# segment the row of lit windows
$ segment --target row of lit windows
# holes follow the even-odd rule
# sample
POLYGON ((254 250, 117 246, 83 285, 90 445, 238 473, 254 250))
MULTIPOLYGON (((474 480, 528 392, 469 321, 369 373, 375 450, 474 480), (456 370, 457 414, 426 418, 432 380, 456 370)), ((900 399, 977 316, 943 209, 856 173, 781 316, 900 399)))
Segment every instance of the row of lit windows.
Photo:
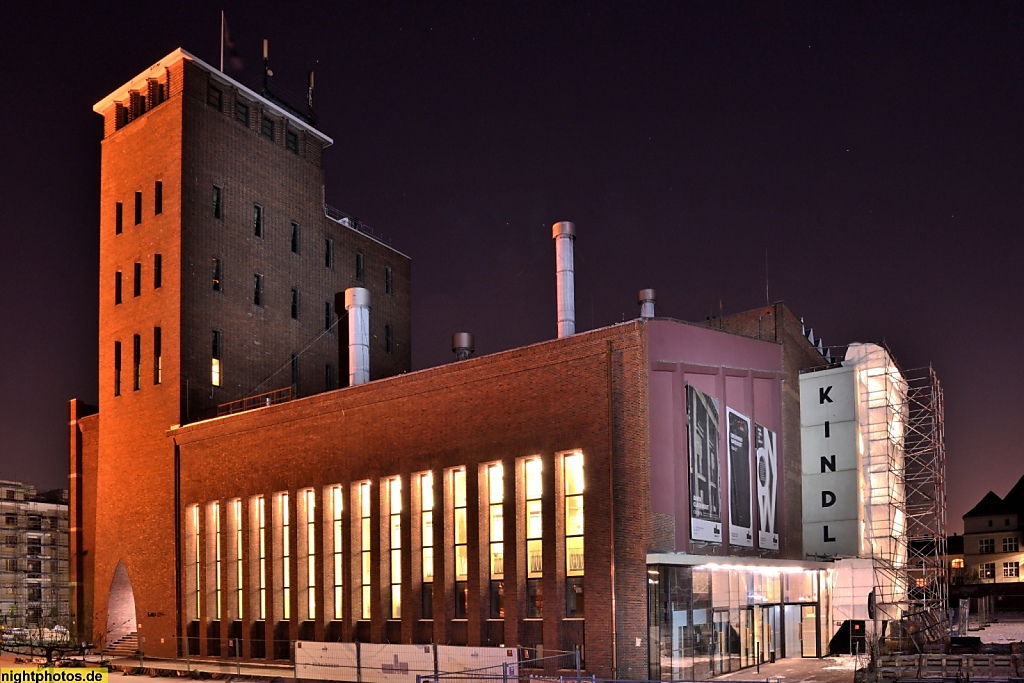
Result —
MULTIPOLYGON (((234 109, 234 119, 246 127, 250 128, 250 113, 255 105, 236 97, 234 109)), ((222 113, 224 109, 224 98, 222 89, 210 83, 207 93, 207 104, 222 113)), ((274 141, 278 122, 262 111, 259 118, 260 126, 260 134, 274 141)), ((292 130, 285 130, 285 145, 288 150, 296 154, 299 152, 299 138, 298 133, 292 130)))
MULTIPOLYGON (((141 295, 143 283, 142 263, 136 262, 133 267, 133 296, 137 297, 141 295)), ((162 254, 155 254, 153 261, 153 288, 158 289, 162 287, 162 254)), ((124 278, 121 270, 115 271, 114 296, 114 302, 116 306, 123 302, 123 282, 124 278)))
MULTIPOLYGON (((161 327, 154 327, 152 339, 152 378, 154 386, 162 383, 162 332, 161 327)), ((142 380, 142 340, 140 334, 134 334, 132 341, 132 373, 131 380, 133 391, 141 390, 142 380)), ((114 341, 114 396, 120 396, 122 391, 122 341, 114 341)))
MULTIPOLYGON (((292 595, 291 556, 296 552, 300 571, 299 596, 300 618, 311 619, 317 616, 316 520, 324 524, 324 595, 331 611, 324 617, 343 619, 346 578, 344 516, 346 495, 353 495, 352 541, 356 560, 354 613, 358 619, 371 619, 373 602, 372 499, 371 481, 361 481, 349 489, 339 483, 324 490, 325 511, 318 518, 313 488, 298 492, 298 535, 294 538, 287 492, 274 494, 276 558, 268 557, 267 501, 262 495, 250 501, 252 587, 255 597, 254 613, 266 619, 268 594, 281 597, 275 611, 283 620, 291 617, 292 595), (275 591, 268 588, 268 562, 274 562, 275 591)), ((411 477, 415 516, 408 520, 403 507, 403 478, 396 476, 381 480, 381 552, 385 554, 380 581, 389 588, 390 599, 384 610, 387 618, 400 619, 405 584, 402 530, 407 521, 419 529, 419 560, 421 576, 421 617, 433 619, 433 592, 436 544, 434 528, 434 475, 427 471, 411 477)), ((242 500, 230 503, 231 517, 225 525, 233 542, 225 546, 230 556, 222 559, 220 503, 207 505, 207 576, 203 575, 199 505, 191 505, 188 553, 189 619, 200 619, 205 586, 211 618, 220 619, 225 595, 221 579, 229 576, 233 612, 239 620, 245 612, 243 581, 244 544, 242 500)), ((583 454, 571 451, 558 459, 562 469, 566 595, 565 616, 583 617, 583 577, 584 571, 583 454)), ((525 519, 527 619, 543 617, 543 545, 545 540, 542 525, 543 471, 540 457, 520 460, 525 519)), ((504 544, 505 494, 502 462, 481 467, 483 501, 489 523, 480 530, 480 542, 489 549, 489 591, 488 602, 489 618, 504 618, 504 544)), ((453 562, 447 582, 454 588, 454 617, 467 617, 469 566, 468 503, 465 467, 447 470, 448 521, 453 529, 450 551, 453 562)))
MULTIPOLYGON (((1020 542, 1017 537, 1002 537, 1002 552, 1019 552, 1020 542)), ((983 538, 979 540, 979 554, 987 554, 996 553, 995 538, 983 538)))
MULTIPOLYGON (((1013 562, 1006 562, 1002 563, 1002 578, 1019 578, 1020 574, 1020 569, 1019 562, 1015 561, 1013 562)), ((979 566, 978 576, 983 579, 994 579, 996 576, 996 567, 995 563, 982 563, 979 566)))
MULTIPOLYGON (((134 224, 137 225, 141 224, 143 220, 143 194, 140 190, 134 193, 134 224)), ((162 181, 157 180, 154 186, 154 215, 158 215, 162 214, 163 186, 162 181)), ((116 202, 115 207, 115 234, 119 235, 123 233, 124 223, 124 206, 122 202, 116 202)))

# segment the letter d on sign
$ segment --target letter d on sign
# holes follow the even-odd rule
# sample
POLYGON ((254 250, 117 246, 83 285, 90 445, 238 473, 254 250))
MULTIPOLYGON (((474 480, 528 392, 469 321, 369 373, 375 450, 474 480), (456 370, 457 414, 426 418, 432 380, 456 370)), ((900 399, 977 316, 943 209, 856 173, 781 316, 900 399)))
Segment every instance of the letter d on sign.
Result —
POLYGON ((836 495, 832 492, 827 490, 823 490, 821 495, 822 501, 822 507, 825 508, 829 507, 835 504, 836 500, 836 495))

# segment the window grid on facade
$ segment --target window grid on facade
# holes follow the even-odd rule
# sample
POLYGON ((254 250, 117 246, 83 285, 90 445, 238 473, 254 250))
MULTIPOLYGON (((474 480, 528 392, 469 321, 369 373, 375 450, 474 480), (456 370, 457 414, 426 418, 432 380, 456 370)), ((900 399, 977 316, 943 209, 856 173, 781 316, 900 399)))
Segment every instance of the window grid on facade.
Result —
POLYGON ((154 289, 158 289, 162 287, 162 255, 158 253, 154 255, 154 261, 153 265, 154 271, 154 289))
POLYGON ((1019 552, 1019 539, 1015 537, 1004 537, 1002 540, 1002 546, 1003 552, 1019 552))
POLYGON ((984 538, 979 540, 979 553, 984 554, 995 553, 995 539, 991 538, 984 538))
POLYGON ((266 620, 267 590, 267 560, 266 553, 267 549, 266 538, 266 511, 265 498, 261 496, 256 499, 258 550, 258 619, 266 620))
POLYGON ((222 381, 222 368, 221 364, 222 346, 222 333, 218 330, 212 330, 212 337, 211 360, 211 382, 212 386, 220 386, 222 381))
POLYGON ((371 618, 371 520, 370 482, 361 482, 358 489, 359 495, 361 571, 361 618, 365 620, 371 618))
POLYGON ((502 463, 493 463, 486 468, 487 486, 489 561, 490 585, 490 607, 489 614, 491 618, 503 618, 505 614, 504 607, 504 482, 502 463))
POLYGON ((298 137, 296 133, 292 131, 286 131, 286 148, 294 153, 298 154, 298 137))
POLYGON ((120 396, 121 392, 121 341, 114 341, 114 396, 120 396))
POLYGON ((134 278, 133 283, 133 296, 137 297, 141 295, 142 278, 141 267, 141 263, 136 262, 133 266, 133 274, 134 278))
POLYGON ((221 259, 213 256, 211 260, 212 278, 212 287, 213 291, 223 291, 223 265, 221 259))
POLYGON ((122 273, 119 269, 115 274, 115 283, 114 302, 116 306, 122 303, 122 286, 123 278, 122 273))
POLYGON ((236 101, 235 106, 235 119, 241 123, 248 127, 249 123, 249 105, 240 101, 236 101))
POLYGON ((401 541, 402 522, 401 517, 402 510, 401 491, 401 477, 393 477, 387 481, 389 510, 390 572, 391 594, 390 615, 391 619, 401 619, 402 562, 401 541))
POLYGON ((543 616, 542 582, 543 570, 543 529, 542 498, 543 491, 542 470, 542 462, 540 458, 530 458, 524 462, 525 490, 526 545, 527 573, 527 618, 539 618, 543 616))
POLYGON ((334 619, 339 620, 343 618, 344 564, 343 552, 344 548, 343 527, 344 495, 343 486, 337 485, 330 488, 331 498, 331 524, 333 543, 333 591, 334 619))
POLYGON ((979 567, 979 577, 983 579, 988 579, 995 578, 995 563, 982 563, 979 567))
POLYGON ((223 99, 221 90, 213 85, 208 86, 207 103, 218 111, 222 111, 222 103, 223 99))
POLYGON ((154 327, 153 340, 154 359, 153 372, 154 372, 153 381, 154 385, 159 385, 162 380, 162 331, 161 327, 154 327))
POLYGON ((154 214, 158 215, 162 213, 162 190, 163 186, 161 181, 155 181, 154 204, 154 214))
POLYGON ((115 205, 115 234, 122 234, 123 230, 123 206, 122 202, 117 202, 115 205))
POLYGON ((253 304, 257 306, 263 306, 263 274, 254 274, 253 283, 253 304))
POLYGON ((243 520, 242 503, 240 499, 233 500, 234 519, 235 547, 235 575, 237 620, 243 619, 244 613, 244 586, 243 579, 244 575, 243 568, 244 555, 243 540, 243 520))
POLYGON ((142 192, 134 192, 135 199, 134 204, 134 221, 135 225, 141 224, 142 220, 142 192))
POLYGON ((222 565, 221 542, 220 515, 220 506, 218 502, 213 502, 210 507, 210 515, 209 522, 213 530, 213 554, 214 558, 213 567, 213 571, 214 575, 213 580, 214 587, 213 604, 213 619, 221 620, 222 600, 222 565))
POLYGON ((1003 578, 1015 578, 1019 577, 1019 562, 1015 561, 1010 562, 1004 562, 1002 566, 1003 574, 1003 578))
POLYGON ((315 528, 316 510, 315 493, 313 489, 306 489, 304 493, 305 523, 306 575, 307 619, 314 619, 316 615, 316 564, 315 545, 316 541, 315 528))
POLYGON ((283 611, 282 618, 286 620, 290 619, 291 593, 290 550, 291 532, 289 502, 289 493, 280 493, 279 501, 281 520, 281 565, 282 605, 283 611))
POLYGON ((266 137, 273 140, 274 138, 275 121, 263 115, 261 122, 261 133, 266 137))
POLYGON ((299 253, 299 224, 293 220, 291 223, 291 234, 290 247, 292 253, 299 253))
POLYGON ((454 582, 455 594, 455 618, 466 618, 468 605, 468 521, 466 469, 458 468, 452 471, 453 529, 454 582))
POLYGON ((215 219, 223 219, 223 192, 221 187, 214 185, 212 193, 213 211, 213 215, 215 219))
POLYGON ((258 204, 254 204, 253 209, 253 234, 258 238, 263 238, 263 207, 258 204))
POLYGON ((432 473, 426 472, 419 476, 420 500, 421 552, 421 572, 423 596, 423 618, 432 618, 432 594, 434 570, 433 512, 434 500, 432 473))
POLYGON ((194 554, 193 558, 193 576, 194 582, 192 588, 194 592, 194 599, 195 603, 194 614, 195 619, 200 619, 202 612, 201 607, 202 583, 200 571, 201 563, 201 548, 199 514, 199 506, 194 504, 191 508, 193 535, 194 554))
POLYGON ((141 387, 141 336, 136 333, 133 337, 133 390, 138 391, 141 387))
POLYGON ((574 452, 563 456, 564 531, 565 535, 566 617, 583 617, 584 534, 584 466, 582 453, 574 452))

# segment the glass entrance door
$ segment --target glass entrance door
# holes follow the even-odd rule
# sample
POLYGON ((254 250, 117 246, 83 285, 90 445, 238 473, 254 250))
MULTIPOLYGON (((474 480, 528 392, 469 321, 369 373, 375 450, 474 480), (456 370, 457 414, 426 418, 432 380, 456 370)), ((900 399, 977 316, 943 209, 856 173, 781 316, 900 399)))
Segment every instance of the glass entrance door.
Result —
POLYGON ((818 657, 817 618, 817 609, 815 605, 806 605, 802 607, 801 616, 801 638, 802 646, 801 655, 804 657, 818 657))

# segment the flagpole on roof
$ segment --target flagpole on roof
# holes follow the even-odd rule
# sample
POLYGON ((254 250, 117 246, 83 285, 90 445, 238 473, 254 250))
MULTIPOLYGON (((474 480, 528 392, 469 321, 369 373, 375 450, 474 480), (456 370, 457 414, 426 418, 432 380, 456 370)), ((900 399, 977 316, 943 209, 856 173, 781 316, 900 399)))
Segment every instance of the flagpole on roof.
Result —
POLYGON ((223 74, 224 71, 224 53, 225 31, 225 14, 223 9, 221 12, 220 39, 220 69, 223 74))

